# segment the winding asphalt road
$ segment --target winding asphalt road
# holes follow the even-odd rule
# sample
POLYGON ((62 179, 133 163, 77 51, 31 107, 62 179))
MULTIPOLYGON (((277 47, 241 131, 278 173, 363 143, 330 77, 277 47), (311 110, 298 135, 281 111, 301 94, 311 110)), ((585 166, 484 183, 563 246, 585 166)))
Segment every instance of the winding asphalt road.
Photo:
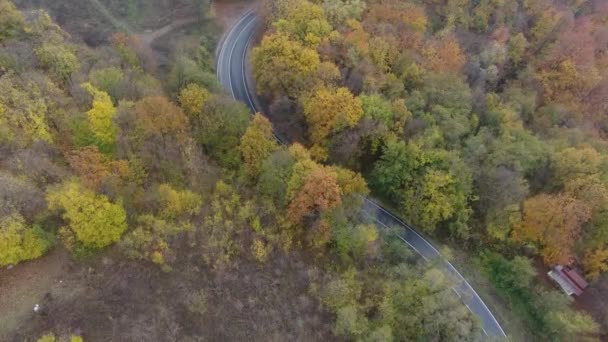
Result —
MULTIPOLYGON (((450 262, 443 258, 437 249, 420 234, 409 225, 371 199, 365 198, 363 208, 363 213, 380 228, 396 227, 400 228, 398 237, 426 260, 434 262, 452 280, 454 293, 459 297, 469 310, 480 319, 483 331, 489 338, 507 338, 506 334, 492 313, 472 287, 450 262)), ((243 102, 254 112, 261 112, 262 107, 258 104, 249 70, 248 51, 259 21, 255 12, 252 10, 245 13, 224 36, 217 52, 217 76, 220 82, 231 94, 234 98, 243 102)), ((283 141, 277 137, 278 141, 283 141)))

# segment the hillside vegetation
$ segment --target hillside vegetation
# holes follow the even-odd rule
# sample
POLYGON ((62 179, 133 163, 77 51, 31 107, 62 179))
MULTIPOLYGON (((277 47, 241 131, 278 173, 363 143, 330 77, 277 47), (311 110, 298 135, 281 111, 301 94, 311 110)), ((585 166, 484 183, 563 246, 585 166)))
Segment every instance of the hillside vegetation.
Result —
POLYGON ((538 282, 531 258, 539 258, 544 265, 571 264, 582 269, 592 281, 608 270, 608 172, 606 139, 608 112, 608 7, 605 1, 447 0, 440 1, 364 0, 268 0, 264 6, 266 33, 251 55, 258 93, 266 99, 269 115, 285 133, 309 147, 313 161, 342 166, 363 173, 373 193, 387 201, 404 218, 426 233, 466 249, 534 338, 557 340, 592 339, 599 327, 586 313, 572 312, 565 297, 538 282))
MULTIPOLYGON (((147 340, 152 341, 273 339, 282 340, 314 339, 393 340, 483 340, 480 323, 453 293, 451 281, 431 264, 420 261, 391 231, 380 231, 360 214, 361 200, 370 191, 362 175, 345 167, 323 164, 318 157, 324 145, 320 144, 309 150, 302 145, 279 146, 273 138, 270 122, 260 114, 251 116, 246 108, 218 90, 212 68, 213 36, 201 29, 199 42, 184 44, 161 71, 155 67, 156 56, 132 33, 115 26, 107 38, 88 46, 64 31, 42 10, 19 11, 9 0, 0 0, 0 267, 0 278, 33 265, 49 251, 66 250, 71 256, 48 287, 33 298, 15 297, 17 308, 32 300, 42 305, 13 311, 0 307, 4 319, 0 328, 0 340, 147 340)), ((318 94, 350 104, 354 100, 349 91, 326 88, 318 94)), ((18 282, 16 292, 47 276, 45 269, 18 282)), ((307 107, 325 111, 325 102, 311 97, 307 107)), ((356 104, 345 120, 353 125, 362 106, 356 104)), ((212 19, 207 7, 199 26, 212 19)))

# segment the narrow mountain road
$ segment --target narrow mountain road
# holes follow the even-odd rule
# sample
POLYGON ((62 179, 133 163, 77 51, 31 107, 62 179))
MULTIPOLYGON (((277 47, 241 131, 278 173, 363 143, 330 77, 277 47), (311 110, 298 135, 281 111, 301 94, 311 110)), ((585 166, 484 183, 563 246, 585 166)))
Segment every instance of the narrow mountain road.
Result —
MULTIPOLYGON (((471 286, 449 261, 442 257, 437 249, 413 228, 371 199, 365 198, 363 208, 364 214, 380 228, 396 227, 400 228, 399 238, 426 260, 435 262, 453 282, 452 290, 462 301, 470 311, 480 319, 483 331, 489 338, 507 338, 506 334, 490 310, 471 286)), ((254 82, 250 77, 248 52, 253 37, 256 31, 259 20, 255 12, 252 10, 245 13, 224 36, 217 53, 217 76, 221 84, 231 93, 234 98, 243 102, 254 112, 261 112, 262 108, 257 101, 253 86, 254 82)))

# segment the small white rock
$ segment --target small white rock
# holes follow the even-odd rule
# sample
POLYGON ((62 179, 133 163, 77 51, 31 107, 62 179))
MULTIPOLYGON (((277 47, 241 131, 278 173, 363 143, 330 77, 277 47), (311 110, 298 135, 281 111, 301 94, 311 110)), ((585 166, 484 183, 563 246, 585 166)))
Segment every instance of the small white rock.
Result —
POLYGON ((39 304, 35 304, 34 309, 33 307, 33 311, 37 313, 40 309, 40 305, 39 304))

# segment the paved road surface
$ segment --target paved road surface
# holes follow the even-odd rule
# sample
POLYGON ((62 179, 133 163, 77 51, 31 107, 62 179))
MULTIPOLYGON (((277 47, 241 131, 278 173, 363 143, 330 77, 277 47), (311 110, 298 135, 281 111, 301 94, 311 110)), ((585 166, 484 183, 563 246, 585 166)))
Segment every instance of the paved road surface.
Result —
MULTIPOLYGON (((490 337, 500 338, 506 336, 502 328, 486 305, 464 278, 447 260, 443 259, 437 249, 433 246, 410 226, 371 199, 365 198, 363 208, 364 214, 380 228, 397 227, 401 228, 399 238, 413 249, 425 260, 438 260, 438 264, 454 282, 453 290, 471 312, 478 316, 481 321, 484 333, 490 337)), ((223 38, 217 54, 217 75, 220 82, 234 97, 248 105, 253 111, 260 113, 261 109, 252 90, 253 81, 249 76, 248 54, 249 46, 259 21, 254 11, 248 11, 235 23, 231 29, 223 38)))

